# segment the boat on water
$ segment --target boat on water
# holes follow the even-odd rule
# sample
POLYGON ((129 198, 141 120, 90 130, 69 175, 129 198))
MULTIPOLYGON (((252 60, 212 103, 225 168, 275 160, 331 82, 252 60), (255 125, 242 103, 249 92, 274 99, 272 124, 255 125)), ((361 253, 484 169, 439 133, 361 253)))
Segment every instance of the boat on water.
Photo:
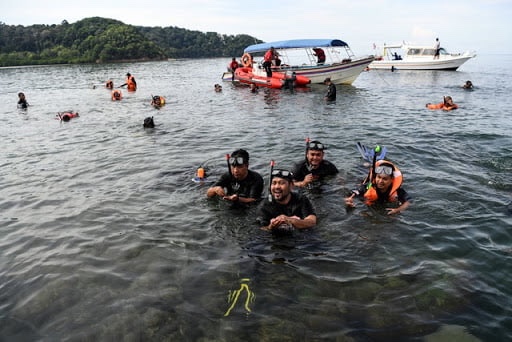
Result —
POLYGON ((384 45, 382 54, 376 56, 375 60, 368 66, 371 69, 428 70, 457 70, 459 67, 470 59, 475 57, 476 53, 467 51, 463 53, 450 53, 444 48, 440 48, 439 58, 433 58, 437 49, 433 46, 429 46, 413 45, 405 43, 397 45, 384 45))
POLYGON ((241 83, 250 84, 254 84, 260 87, 264 87, 276 89, 280 89, 284 87, 304 87, 312 82, 307 77, 296 75, 293 73, 273 72, 271 77, 267 77, 265 72, 258 71, 254 72, 253 68, 249 67, 240 67, 235 70, 235 79, 241 83))
MULTIPOLYGON (((289 72, 294 72, 298 76, 304 76, 311 80, 311 83, 322 84, 326 78, 330 78, 334 84, 352 84, 360 74, 373 60, 375 56, 366 56, 356 57, 346 42, 336 39, 299 39, 293 40, 278 41, 251 45, 246 48, 242 57, 242 64, 246 67, 251 67, 255 75, 266 75, 263 66, 263 54, 273 46, 281 61, 280 65, 273 65, 271 70, 284 73, 289 72)), ((229 79, 229 73, 224 73, 223 79, 229 79)))

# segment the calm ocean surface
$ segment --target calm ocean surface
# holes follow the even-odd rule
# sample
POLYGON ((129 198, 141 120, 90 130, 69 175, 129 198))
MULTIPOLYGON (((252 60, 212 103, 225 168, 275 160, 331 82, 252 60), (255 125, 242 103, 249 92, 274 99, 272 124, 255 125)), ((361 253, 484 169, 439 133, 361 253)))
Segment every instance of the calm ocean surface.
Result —
POLYGON ((126 64, 0 68, 1 163, 0 176, 0 341, 438 341, 449 333, 468 341, 511 341, 512 337, 512 55, 479 55, 455 72, 372 71, 363 73, 352 86, 338 86, 338 100, 330 105, 323 102, 324 85, 294 92, 262 89, 255 95, 244 87, 223 83, 222 93, 212 91, 230 59, 188 60, 126 64), (221 201, 205 199, 208 185, 191 182, 197 167, 205 165, 212 181, 225 171, 225 154, 244 147, 251 153, 251 168, 268 179, 269 160, 274 159, 279 167, 288 167, 303 158, 306 137, 328 144, 327 158, 339 167, 341 176, 309 195, 318 211, 319 224, 313 229, 282 238, 260 230, 254 221, 255 209, 236 210, 221 201), (363 179, 366 170, 354 144, 359 141, 368 146, 379 144, 388 148, 388 157, 399 165, 404 175, 404 187, 415 198, 412 207, 397 218, 388 218, 361 205, 348 214, 343 206, 344 193, 363 179), (127 71, 134 75, 140 88, 119 102, 112 102, 102 82, 110 78, 120 86, 127 71), (444 95, 451 95, 460 108, 449 113, 425 110, 426 102, 441 102, 444 95), (55 119, 58 111, 77 110, 81 116, 66 123, 55 119), (151 94, 165 96, 168 104, 158 111, 149 105, 151 94), (26 110, 16 109, 18 91, 24 91, 31 106, 26 110), (146 116, 153 116, 158 128, 144 131, 141 124, 146 116), (472 92, 459 88, 468 79, 476 85, 472 92))

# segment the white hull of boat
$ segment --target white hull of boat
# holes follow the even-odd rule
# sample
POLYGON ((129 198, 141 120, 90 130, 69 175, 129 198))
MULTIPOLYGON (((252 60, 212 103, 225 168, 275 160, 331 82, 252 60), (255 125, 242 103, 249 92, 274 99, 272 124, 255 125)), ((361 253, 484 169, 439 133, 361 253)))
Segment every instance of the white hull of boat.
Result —
POLYGON ((374 56, 356 56, 351 50, 348 44, 338 39, 295 39, 289 40, 255 44, 248 47, 244 50, 244 56, 249 57, 253 64, 254 73, 262 70, 263 56, 270 48, 274 48, 281 62, 272 68, 274 70, 287 73, 295 72, 299 76, 304 76, 311 80, 311 83, 322 84, 326 78, 330 78, 334 84, 352 84, 374 59, 374 56))
POLYGON ((298 75, 304 76, 310 79, 312 84, 323 84, 324 80, 329 77, 334 84, 342 84, 351 85, 357 78, 370 64, 374 59, 373 55, 368 57, 343 63, 338 63, 322 66, 301 67, 281 68, 281 71, 295 72, 298 75))
POLYGON ((389 70, 393 67, 399 70, 457 70, 459 67, 470 59, 475 56, 461 56, 459 57, 455 57, 443 59, 432 59, 430 56, 429 60, 419 60, 415 61, 405 60, 376 60, 369 64, 369 69, 384 69, 389 70))

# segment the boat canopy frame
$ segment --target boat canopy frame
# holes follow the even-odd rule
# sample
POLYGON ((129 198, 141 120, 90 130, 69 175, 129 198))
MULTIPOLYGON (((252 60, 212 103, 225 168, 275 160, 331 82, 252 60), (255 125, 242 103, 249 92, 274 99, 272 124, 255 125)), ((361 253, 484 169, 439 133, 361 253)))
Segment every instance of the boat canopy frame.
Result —
POLYGON ((348 47, 348 44, 341 40, 337 39, 297 39, 295 40, 289 40, 270 42, 251 45, 244 49, 244 53, 252 53, 265 52, 272 47, 276 49, 299 49, 304 48, 327 47, 348 47))
MULTIPOLYGON (((256 44, 247 47, 243 52, 254 55, 261 56, 272 47, 277 51, 282 60, 284 68, 295 65, 303 67, 320 67, 337 64, 351 62, 356 57, 348 44, 343 41, 336 39, 300 39, 298 40, 290 40, 256 44), (322 63, 317 63, 317 57, 314 50, 318 48, 323 49, 326 56, 326 61, 322 63), (300 63, 291 61, 297 58, 297 54, 305 54, 306 59, 299 57, 300 63), (343 49, 345 56, 342 56, 343 49)), ((263 59, 258 64, 258 68, 262 68, 263 59)))

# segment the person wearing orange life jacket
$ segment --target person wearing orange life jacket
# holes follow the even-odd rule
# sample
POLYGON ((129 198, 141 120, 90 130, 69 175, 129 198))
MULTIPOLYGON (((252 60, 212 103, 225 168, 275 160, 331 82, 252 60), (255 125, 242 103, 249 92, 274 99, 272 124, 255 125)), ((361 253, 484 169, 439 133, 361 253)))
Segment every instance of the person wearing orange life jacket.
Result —
POLYGON ((276 59, 278 55, 274 48, 275 47, 271 47, 264 55, 263 61, 264 59, 264 61, 262 65, 266 72, 267 76, 268 77, 272 77, 272 71, 271 69, 272 65, 272 61, 276 59))
POLYGON ((443 102, 441 103, 436 104, 428 103, 426 104, 426 108, 434 110, 437 109, 441 109, 445 111, 448 111, 453 110, 458 108, 458 104, 453 103, 451 96, 445 96, 443 102))
POLYGON ((165 105, 165 98, 161 96, 157 95, 153 96, 152 97, 151 105, 158 108, 159 107, 163 107, 161 106, 165 105))
POLYGON ((62 121, 70 121, 72 118, 79 117, 79 113, 78 112, 69 111, 65 112, 59 112, 56 117, 62 121))
POLYGON ((113 101, 118 101, 122 100, 122 94, 121 90, 116 89, 111 92, 111 97, 113 101))
POLYGON ((127 76, 126 83, 123 84, 119 87, 127 86, 127 90, 130 91, 136 91, 137 89, 137 84, 134 77, 129 73, 127 73, 126 76, 127 76))
POLYGON ((349 208, 355 208, 354 197, 362 197, 367 205, 371 206, 378 205, 386 208, 388 215, 398 214, 407 209, 410 205, 412 200, 408 193, 401 187, 403 178, 402 174, 398 168, 392 163, 386 160, 380 160, 375 163, 374 172, 370 172, 370 176, 368 182, 363 182, 358 189, 352 190, 351 196, 345 198, 345 205, 349 208))

